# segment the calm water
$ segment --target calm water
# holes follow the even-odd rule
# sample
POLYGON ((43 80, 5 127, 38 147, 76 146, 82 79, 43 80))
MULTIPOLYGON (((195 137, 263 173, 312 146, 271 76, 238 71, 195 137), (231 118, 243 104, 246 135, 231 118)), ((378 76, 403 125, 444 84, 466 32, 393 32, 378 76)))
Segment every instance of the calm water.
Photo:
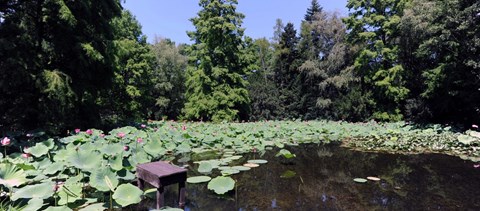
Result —
MULTIPOLYGON (((231 176, 237 181, 237 189, 222 196, 217 196, 211 191, 207 189, 207 184, 187 184, 187 202, 185 210, 337 210, 480 210, 480 168, 473 168, 473 163, 454 157, 442 155, 394 155, 353 151, 338 146, 309 145, 285 147, 297 156, 289 160, 274 156, 279 150, 269 150, 262 158, 257 154, 244 155, 244 159, 232 164, 243 164, 247 159, 260 158, 270 162, 252 170, 231 176), (368 181, 364 184, 355 183, 352 178, 374 176, 382 178, 379 182, 368 181), (295 172, 295 176, 288 178, 282 178, 282 174, 288 171, 295 172)), ((168 206, 176 206, 177 186, 167 188, 166 202, 168 206)), ((155 201, 147 199, 142 202, 142 209, 155 206, 155 201)), ((189 176, 195 176, 200 175, 192 170, 196 165, 189 161, 190 169, 189 176)))

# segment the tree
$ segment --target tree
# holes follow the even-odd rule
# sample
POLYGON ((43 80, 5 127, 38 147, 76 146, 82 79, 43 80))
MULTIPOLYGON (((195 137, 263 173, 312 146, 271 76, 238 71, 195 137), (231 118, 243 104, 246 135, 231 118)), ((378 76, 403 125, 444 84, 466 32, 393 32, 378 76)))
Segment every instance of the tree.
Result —
POLYGON ((274 62, 273 66, 274 76, 274 81, 280 93, 279 99, 284 107, 282 110, 284 110, 283 118, 299 118, 301 113, 302 104, 301 93, 301 88, 302 78, 300 77, 298 69, 300 60, 299 53, 297 48, 298 38, 296 35, 296 31, 292 23, 288 23, 285 27, 279 43, 275 48, 274 62))
POLYGON ((401 109, 400 105, 404 102, 410 90, 405 85, 405 79, 406 71, 399 61, 399 26, 406 0, 390 0, 380 1, 358 0, 349 0, 347 6, 351 11, 348 18, 343 19, 349 31, 349 41, 353 44, 362 44, 364 48, 357 57, 355 61, 355 71, 359 71, 362 76, 362 89, 366 90, 371 89, 375 100, 376 106, 373 118, 383 120, 390 120, 394 121, 402 119, 401 109))
POLYGON ((187 34, 195 42, 188 48, 189 56, 189 65, 187 69, 186 86, 186 103, 183 111, 185 119, 199 119, 216 121, 246 119, 248 114, 248 110, 250 101, 247 88, 248 83, 246 79, 249 64, 242 55, 245 48, 242 38, 244 29, 241 28, 242 20, 244 15, 236 12, 236 5, 238 4, 236 0, 200 0, 199 6, 203 8, 198 12, 198 17, 190 19, 197 30, 187 34))
POLYGON ((113 73, 113 52, 109 51, 113 34, 110 19, 120 15, 121 7, 119 0, 107 0, 99 4, 89 1, 64 1, 27 0, 25 1, 7 1, 6 7, 0 9, 2 20, 0 26, 1 57, 0 66, 1 73, 0 78, 0 109, 2 113, 1 125, 3 129, 29 129, 44 126, 48 129, 58 131, 70 127, 91 126, 99 122, 99 107, 95 104, 100 90, 108 87, 113 73))
POLYGON ((156 66, 153 73, 154 85, 154 95, 156 98, 155 106, 153 109, 154 118, 157 119, 165 117, 173 120, 179 116, 184 105, 185 83, 184 85, 185 77, 185 71, 187 64, 187 57, 181 54, 181 46, 175 46, 175 43, 168 39, 160 38, 155 38, 154 44, 151 47, 156 57, 156 66))
POLYGON ((315 15, 323 11, 323 9, 319 4, 317 0, 312 0, 311 2, 311 6, 308 8, 304 18, 305 21, 310 22, 314 21, 315 19, 315 15))

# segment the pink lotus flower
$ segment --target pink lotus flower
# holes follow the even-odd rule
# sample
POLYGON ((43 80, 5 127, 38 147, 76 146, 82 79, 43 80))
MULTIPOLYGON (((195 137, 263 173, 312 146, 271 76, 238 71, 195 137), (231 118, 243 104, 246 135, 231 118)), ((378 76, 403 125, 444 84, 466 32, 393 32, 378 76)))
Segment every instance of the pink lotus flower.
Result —
POLYGON ((121 138, 125 137, 125 133, 120 132, 116 135, 121 138))
POLYGON ((123 149, 124 151, 128 151, 129 150, 129 146, 124 146, 123 149))
POLYGON ((480 164, 474 164, 474 166, 472 167, 476 168, 480 168, 480 164))
POLYGON ((10 145, 11 141, 8 137, 4 137, 1 141, 1 145, 3 146, 7 146, 10 145))
POLYGON ((89 130, 86 130, 86 134, 91 135, 93 134, 93 131, 91 129, 87 129, 89 130))
POLYGON ((78 133, 76 134, 80 133, 81 130, 78 128, 76 130, 75 128, 75 133, 78 133))
POLYGON ((186 130, 186 126, 184 125, 182 125, 182 130, 186 130))
POLYGON ((103 138, 105 137, 105 134, 102 133, 101 135, 100 133, 100 137, 103 138))
POLYGON ((141 124, 141 128, 146 128, 146 125, 145 124, 141 124))
POLYGON ((28 158, 32 156, 28 153, 22 153, 22 155, 20 155, 24 158, 28 158))
POLYGON ((472 127, 473 128, 478 129, 478 125, 473 124, 472 127))
POLYGON ((143 141, 143 139, 141 138, 137 138, 137 143, 142 143, 143 141))

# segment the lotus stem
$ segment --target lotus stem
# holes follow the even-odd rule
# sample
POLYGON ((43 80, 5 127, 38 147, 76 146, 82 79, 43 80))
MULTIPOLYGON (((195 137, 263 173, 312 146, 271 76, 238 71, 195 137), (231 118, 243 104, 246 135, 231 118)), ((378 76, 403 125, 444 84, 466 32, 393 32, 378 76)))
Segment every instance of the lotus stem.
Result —
POLYGON ((110 195, 109 199, 110 203, 110 210, 114 209, 113 208, 112 195, 112 191, 108 192, 111 193, 108 195, 110 195))

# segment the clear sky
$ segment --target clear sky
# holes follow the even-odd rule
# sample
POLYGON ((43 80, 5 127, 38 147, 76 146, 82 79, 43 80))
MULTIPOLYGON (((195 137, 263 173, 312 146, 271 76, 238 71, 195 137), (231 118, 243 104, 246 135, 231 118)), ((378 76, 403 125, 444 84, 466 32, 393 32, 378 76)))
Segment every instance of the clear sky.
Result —
MULTIPOLYGON (((200 8, 198 5, 198 0, 126 0, 123 6, 134 14, 142 26, 143 32, 147 36, 150 43, 155 36, 169 38, 177 43, 191 43, 190 39, 185 32, 195 30, 189 19, 195 17, 200 8)), ((245 17, 242 27, 246 29, 245 35, 255 38, 259 38, 264 37, 269 38, 273 37, 273 29, 276 19, 280 18, 284 23, 291 22, 295 25, 297 31, 304 16, 311 3, 311 0, 240 0, 236 11, 243 13, 245 17)), ((337 11, 344 15, 347 15, 346 0, 318 0, 319 4, 323 7, 325 11, 337 11)))

